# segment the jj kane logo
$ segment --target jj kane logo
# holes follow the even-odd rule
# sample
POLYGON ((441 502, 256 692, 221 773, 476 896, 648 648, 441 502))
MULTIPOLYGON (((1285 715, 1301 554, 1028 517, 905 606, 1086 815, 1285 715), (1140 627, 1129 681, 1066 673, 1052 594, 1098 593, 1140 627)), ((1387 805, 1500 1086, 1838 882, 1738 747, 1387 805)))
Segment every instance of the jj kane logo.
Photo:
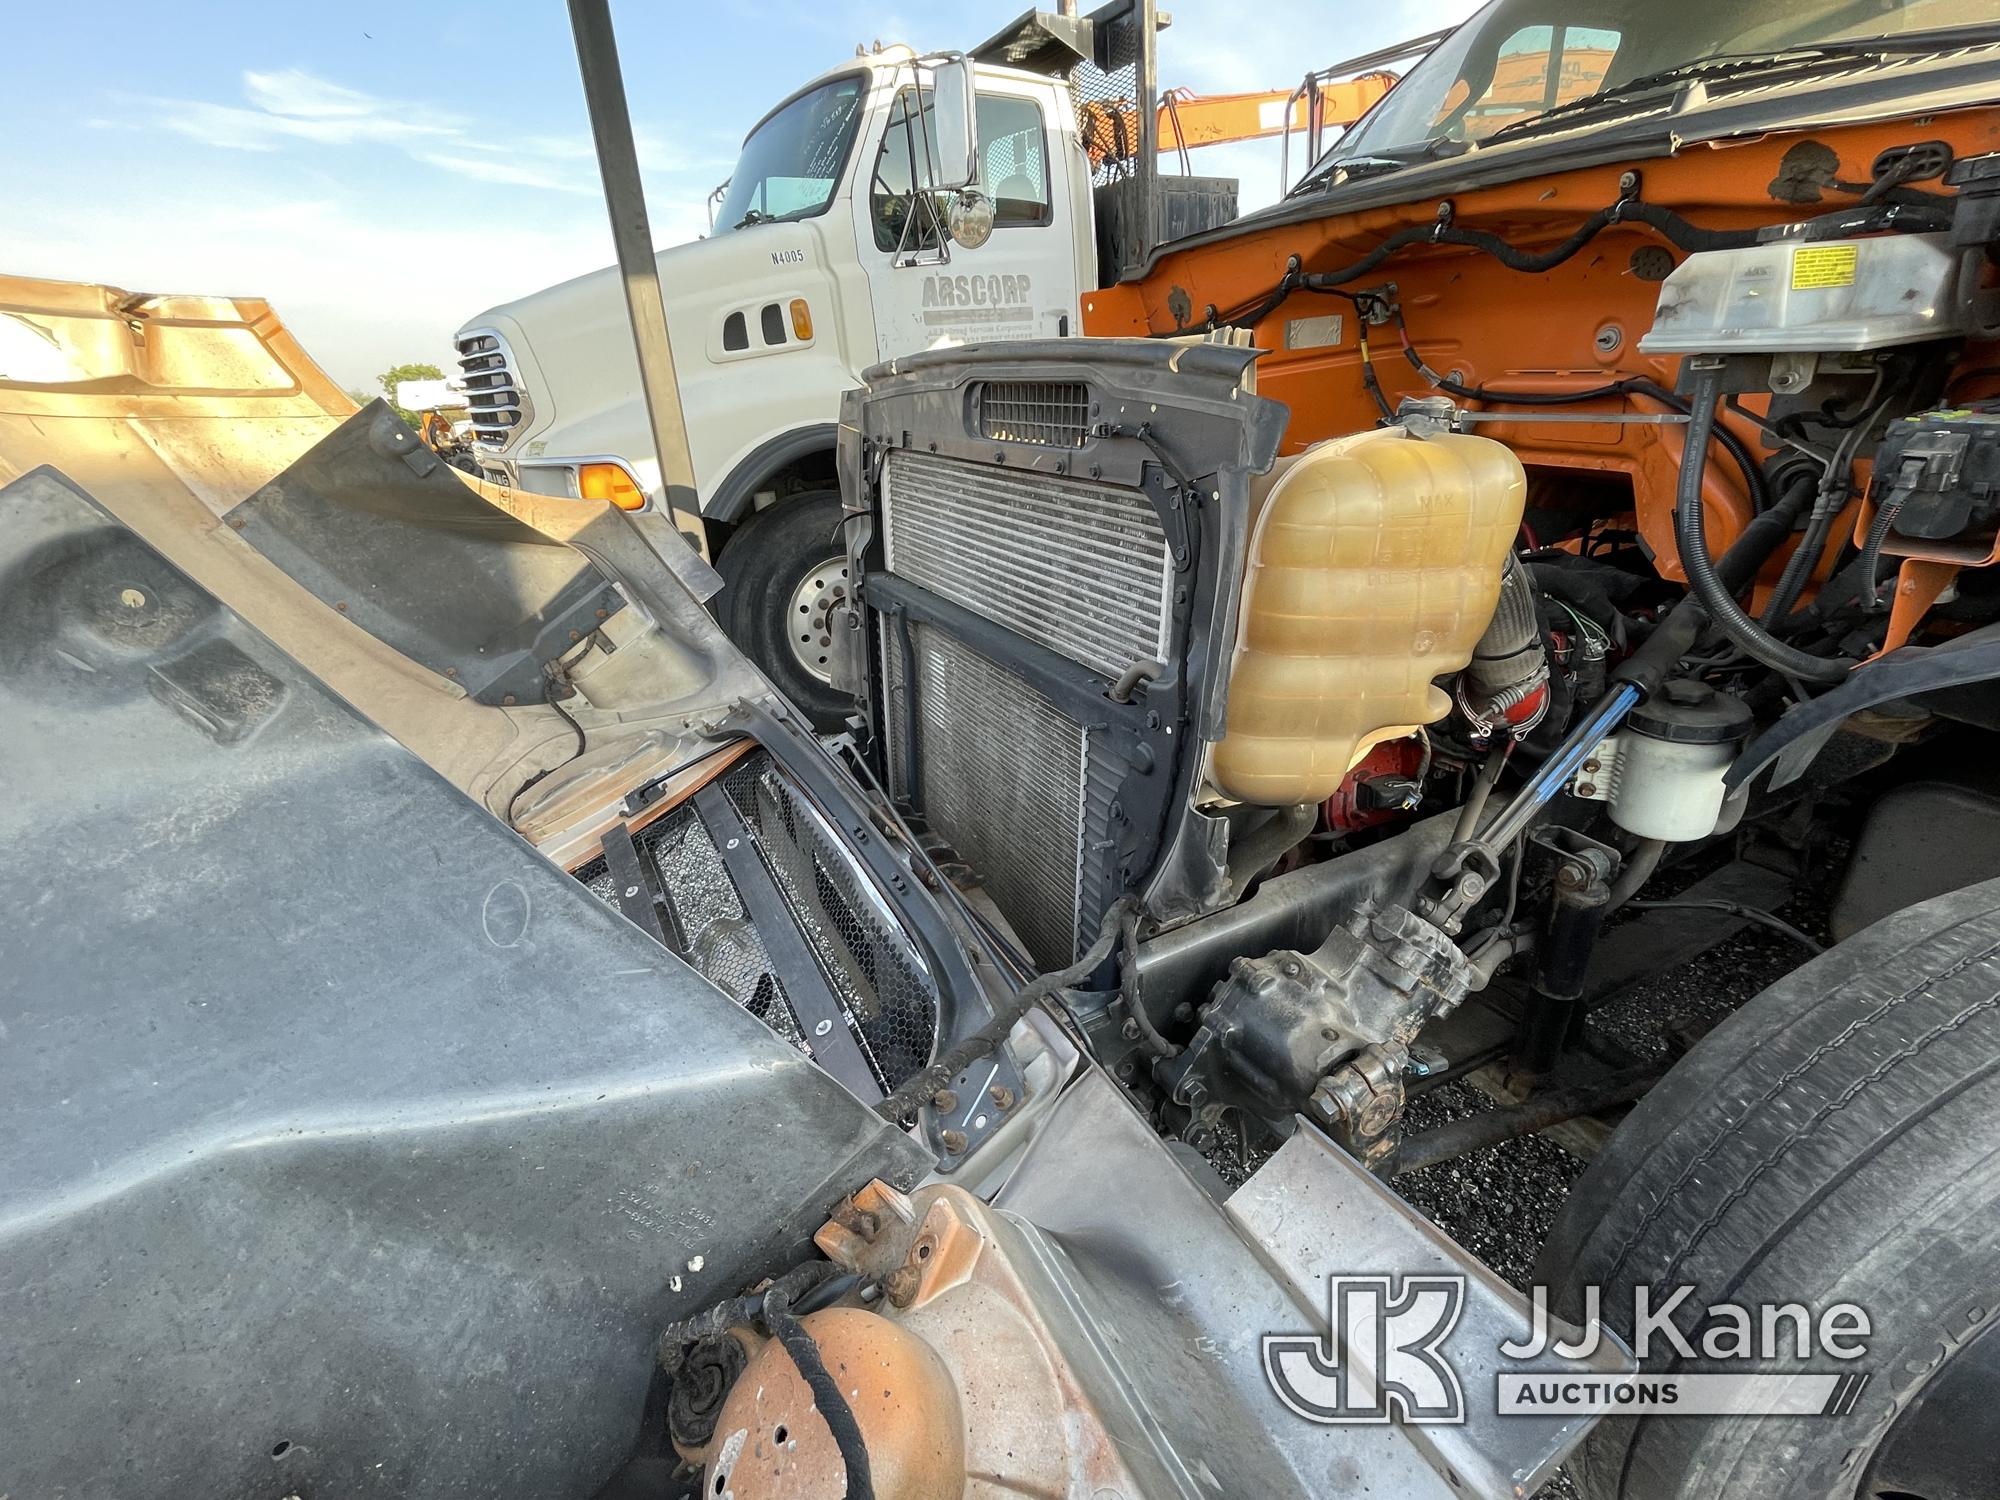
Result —
POLYGON ((1635 1289, 1630 1350, 1602 1324, 1600 1289, 1587 1289, 1582 1330, 1552 1318, 1545 1288, 1534 1288, 1526 1333, 1486 1348, 1450 1348, 1468 1298, 1465 1278, 1457 1276, 1334 1275, 1328 1283, 1328 1333, 1270 1334, 1261 1341, 1266 1378, 1282 1403, 1297 1415, 1319 1424, 1458 1424, 1467 1420, 1466 1382, 1491 1391, 1500 1415, 1597 1414, 1630 1411, 1694 1415, 1845 1415, 1854 1409, 1870 1377, 1850 1364, 1865 1355, 1870 1323, 1865 1310, 1844 1302, 1814 1311, 1801 1304, 1709 1305, 1695 1318, 1694 1288, 1635 1289), (1699 1361, 1703 1369, 1682 1371, 1681 1363, 1699 1361), (1649 1360, 1665 1371, 1640 1369, 1649 1360))

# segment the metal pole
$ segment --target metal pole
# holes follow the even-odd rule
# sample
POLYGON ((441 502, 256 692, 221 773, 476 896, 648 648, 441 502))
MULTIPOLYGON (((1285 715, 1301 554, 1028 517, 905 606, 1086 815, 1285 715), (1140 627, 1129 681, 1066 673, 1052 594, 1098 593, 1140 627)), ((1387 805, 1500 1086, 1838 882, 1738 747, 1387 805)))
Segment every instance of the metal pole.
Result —
MULTIPOLYGON (((617 259, 626 295, 643 392, 655 446, 663 497, 671 512, 700 520, 691 458, 626 97, 607 0, 567 0, 571 23, 617 259)), ((675 560, 682 581, 703 601, 721 589, 721 578, 695 554, 685 569, 675 560)))
POLYGON ((1157 184, 1158 164, 1157 14, 1154 0, 1137 0, 1134 7, 1138 32, 1135 60, 1135 91, 1137 97, 1137 199, 1141 230, 1136 259, 1125 268, 1129 273, 1142 267, 1160 236, 1157 184))

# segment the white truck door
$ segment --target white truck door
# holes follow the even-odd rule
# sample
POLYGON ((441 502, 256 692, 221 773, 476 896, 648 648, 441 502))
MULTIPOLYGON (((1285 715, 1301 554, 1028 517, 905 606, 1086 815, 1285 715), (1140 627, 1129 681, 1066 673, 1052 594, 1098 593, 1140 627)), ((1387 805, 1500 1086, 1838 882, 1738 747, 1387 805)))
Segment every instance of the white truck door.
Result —
POLYGON ((876 319, 878 358, 886 359, 946 343, 968 343, 1073 333, 1079 294, 1077 236, 1089 228, 1075 222, 1069 185, 1068 117, 1050 117, 1056 93, 1031 82, 981 78, 975 95, 981 190, 994 204, 994 228, 984 244, 968 249, 944 232, 945 201, 911 194, 912 168, 919 182, 925 178, 927 121, 919 116, 919 90, 912 84, 898 93, 873 167, 858 175, 857 249, 869 272, 876 319))

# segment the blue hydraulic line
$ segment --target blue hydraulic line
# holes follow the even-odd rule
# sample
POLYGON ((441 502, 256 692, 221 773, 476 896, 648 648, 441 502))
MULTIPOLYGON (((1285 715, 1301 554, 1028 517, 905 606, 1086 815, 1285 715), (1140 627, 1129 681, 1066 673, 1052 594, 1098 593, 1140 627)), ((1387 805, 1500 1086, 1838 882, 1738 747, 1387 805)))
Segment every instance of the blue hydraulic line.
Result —
POLYGON ((1556 751, 1549 755, 1503 809, 1469 842, 1492 851, 1504 849, 1569 781, 1583 762, 1645 696, 1641 688, 1633 682, 1618 683, 1570 733, 1556 751))

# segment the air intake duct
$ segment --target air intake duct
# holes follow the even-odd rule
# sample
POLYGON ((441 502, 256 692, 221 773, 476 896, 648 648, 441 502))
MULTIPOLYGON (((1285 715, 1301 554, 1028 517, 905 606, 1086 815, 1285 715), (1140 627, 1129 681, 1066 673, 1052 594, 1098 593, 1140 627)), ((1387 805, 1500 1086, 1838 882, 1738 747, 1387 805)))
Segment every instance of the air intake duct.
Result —
POLYGON ((1547 709, 1549 671, 1534 594, 1534 587, 1518 559, 1510 552, 1504 561, 1499 602, 1460 682, 1461 703, 1476 726, 1501 727, 1518 738, 1534 727, 1547 709))

